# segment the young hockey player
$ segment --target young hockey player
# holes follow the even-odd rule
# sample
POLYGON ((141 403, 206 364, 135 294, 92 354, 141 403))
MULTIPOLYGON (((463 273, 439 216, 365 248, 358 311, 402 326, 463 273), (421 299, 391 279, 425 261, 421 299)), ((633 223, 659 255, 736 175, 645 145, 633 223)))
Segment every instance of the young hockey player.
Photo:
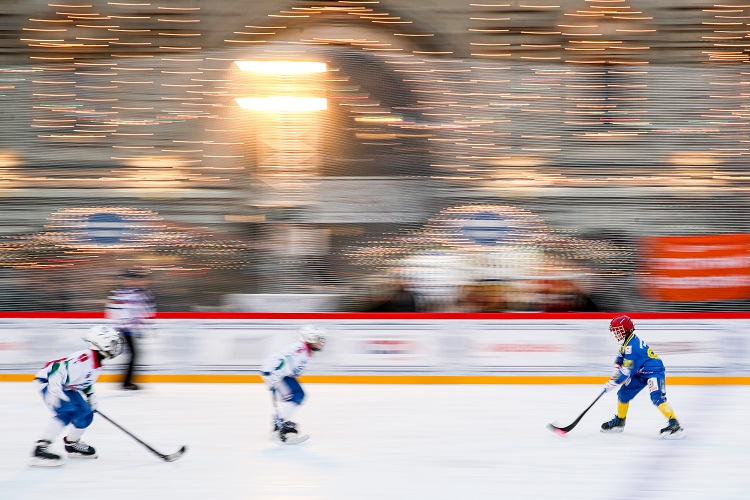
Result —
POLYGON ((634 334, 634 324, 629 316, 621 315, 611 320, 609 329, 616 341, 620 345, 619 352, 615 360, 613 376, 603 385, 607 393, 619 387, 617 413, 614 418, 601 426, 601 432, 620 432, 624 430, 626 417, 630 401, 643 389, 647 387, 652 402, 668 420, 668 425, 659 432, 663 439, 682 439, 686 433, 679 423, 671 406, 667 400, 665 381, 665 368, 661 359, 654 353, 652 349, 634 334))
POLYGON ((300 436, 291 417, 304 399, 305 394, 297 379, 305 370, 313 353, 319 351, 324 347, 326 331, 321 327, 313 325, 303 325, 299 331, 300 341, 296 342, 285 349, 271 356, 261 368, 261 376, 272 394, 276 411, 274 422, 274 432, 280 441, 287 444, 295 444, 306 440, 308 436, 300 436), (277 398, 281 403, 276 404, 277 398))
POLYGON ((81 438, 87 427, 92 423, 97 404, 97 400, 93 385, 100 375, 103 360, 114 358, 122 352, 123 340, 119 333, 109 326, 95 326, 89 330, 84 338, 88 343, 89 349, 78 351, 67 357, 51 361, 36 374, 36 382, 41 385, 41 393, 44 401, 54 415, 38 441, 33 452, 32 466, 57 466, 63 464, 61 456, 50 451, 49 446, 70 423, 73 427, 64 439, 64 447, 69 458, 98 458, 95 449, 82 441, 81 438))

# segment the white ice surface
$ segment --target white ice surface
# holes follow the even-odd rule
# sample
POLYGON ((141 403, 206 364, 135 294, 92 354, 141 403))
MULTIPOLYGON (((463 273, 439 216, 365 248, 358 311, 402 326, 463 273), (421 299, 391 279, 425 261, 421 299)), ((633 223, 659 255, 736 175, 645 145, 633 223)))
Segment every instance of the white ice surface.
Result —
MULTIPOLYGON (((571 433, 562 438, 545 429, 547 422, 570 423, 596 396, 600 386, 582 385, 355 385, 305 384, 308 397, 295 419, 311 440, 297 446, 284 446, 270 441, 271 405, 269 396, 261 384, 145 384, 145 390, 127 393, 114 384, 98 384, 101 411, 164 454, 174 452, 184 444, 190 448, 179 462, 163 462, 101 417, 95 420, 83 439, 98 449, 98 460, 71 460, 59 468, 29 468, 30 452, 49 415, 32 383, 0 383, 0 414, 2 421, 0 464, 0 500, 76 499, 129 500, 173 499, 344 500, 371 499, 512 499, 641 500, 750 499, 750 473, 747 466, 750 434, 744 426, 750 413, 750 387, 669 386, 669 398, 689 435, 684 441, 662 441, 657 434, 666 421, 643 392, 632 403, 624 434, 602 435, 598 427, 615 412, 615 394, 606 394, 571 433)), ((61 437, 52 449, 62 451, 61 437)))

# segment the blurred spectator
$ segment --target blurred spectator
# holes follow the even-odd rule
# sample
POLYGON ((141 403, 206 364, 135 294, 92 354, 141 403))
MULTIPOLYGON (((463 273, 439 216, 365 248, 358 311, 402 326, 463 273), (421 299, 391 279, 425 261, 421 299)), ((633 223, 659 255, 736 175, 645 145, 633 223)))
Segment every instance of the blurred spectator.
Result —
POLYGON ((573 280, 560 278, 551 278, 542 280, 518 280, 510 281, 506 280, 484 279, 473 282, 463 287, 459 302, 458 309, 465 312, 593 312, 601 310, 596 303, 573 280))
POLYGON ((509 305, 507 297, 508 285, 502 281, 496 280, 479 280, 463 287, 459 303, 459 309, 466 312, 500 312, 507 311, 509 305))
POLYGON ((111 320, 114 326, 123 337, 130 351, 131 355, 123 383, 123 390, 137 390, 138 386, 133 383, 133 376, 139 353, 138 340, 148 328, 148 320, 154 317, 156 312, 155 302, 152 293, 148 288, 149 272, 141 269, 130 269, 119 275, 123 283, 109 295, 105 310, 107 319, 111 320))
POLYGON ((379 291, 381 292, 374 300, 373 305, 366 311, 373 312, 416 312, 418 309, 415 295, 410 291, 401 279, 396 278, 386 285, 379 291))
POLYGON ((538 282, 539 310, 543 312, 596 312, 601 310, 591 299, 590 296, 581 289, 574 280, 564 278, 558 279, 549 279, 538 282))

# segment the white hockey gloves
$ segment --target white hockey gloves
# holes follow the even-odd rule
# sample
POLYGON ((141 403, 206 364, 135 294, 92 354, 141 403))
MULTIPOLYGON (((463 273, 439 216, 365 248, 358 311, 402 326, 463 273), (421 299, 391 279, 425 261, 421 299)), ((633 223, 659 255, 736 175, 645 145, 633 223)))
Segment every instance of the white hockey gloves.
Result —
POLYGON ((96 394, 97 393, 91 393, 87 395, 86 394, 87 400, 87 402, 89 406, 92 411, 96 411, 98 408, 98 398, 96 394))
POLYGON ((279 371, 275 371, 270 373, 269 375, 263 375, 262 377, 264 381, 268 386, 269 390, 273 390, 276 388, 283 378, 283 375, 279 371))
POLYGON ((47 390, 43 392, 43 398, 46 405, 53 410, 57 410, 62 406, 63 402, 67 402, 70 401, 69 397, 65 395, 61 387, 53 384, 48 384, 47 390))
POLYGON ((616 383, 613 379, 609 379, 604 385, 603 388, 606 392, 610 392, 619 388, 621 384, 616 383))
POLYGON ((622 383, 615 382, 623 375, 622 369, 622 365, 619 363, 613 363, 613 369, 611 379, 606 382, 603 387, 606 392, 610 392, 619 388, 622 383))

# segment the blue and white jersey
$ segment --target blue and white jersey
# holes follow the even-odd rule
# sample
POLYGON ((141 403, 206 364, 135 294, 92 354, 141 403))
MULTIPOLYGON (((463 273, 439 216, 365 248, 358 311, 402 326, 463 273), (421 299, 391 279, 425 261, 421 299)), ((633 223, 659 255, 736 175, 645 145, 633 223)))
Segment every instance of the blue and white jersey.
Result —
POLYGON ((306 369, 308 363, 312 355, 312 351, 305 342, 300 341, 293 344, 269 357, 265 363, 261 366, 261 373, 265 376, 272 375, 281 378, 289 376, 296 377, 302 374, 306 369))
POLYGON ((82 391, 88 394, 92 392, 92 386, 101 373, 102 367, 94 350, 87 349, 75 352, 67 357, 51 361, 36 373, 36 379, 42 383, 46 383, 53 393, 60 394, 64 391, 82 391))
POLYGON ((631 334, 625 341, 621 347, 614 363, 619 366, 619 375, 616 371, 613 380, 616 383, 622 383, 632 375, 648 376, 660 373, 664 373, 665 369, 663 362, 645 342, 638 338, 635 334, 631 334))
POLYGON ((152 294, 148 290, 128 287, 115 290, 109 295, 105 311, 106 318, 112 321, 114 328, 126 334, 140 335, 148 320, 156 315, 156 307, 152 294))

